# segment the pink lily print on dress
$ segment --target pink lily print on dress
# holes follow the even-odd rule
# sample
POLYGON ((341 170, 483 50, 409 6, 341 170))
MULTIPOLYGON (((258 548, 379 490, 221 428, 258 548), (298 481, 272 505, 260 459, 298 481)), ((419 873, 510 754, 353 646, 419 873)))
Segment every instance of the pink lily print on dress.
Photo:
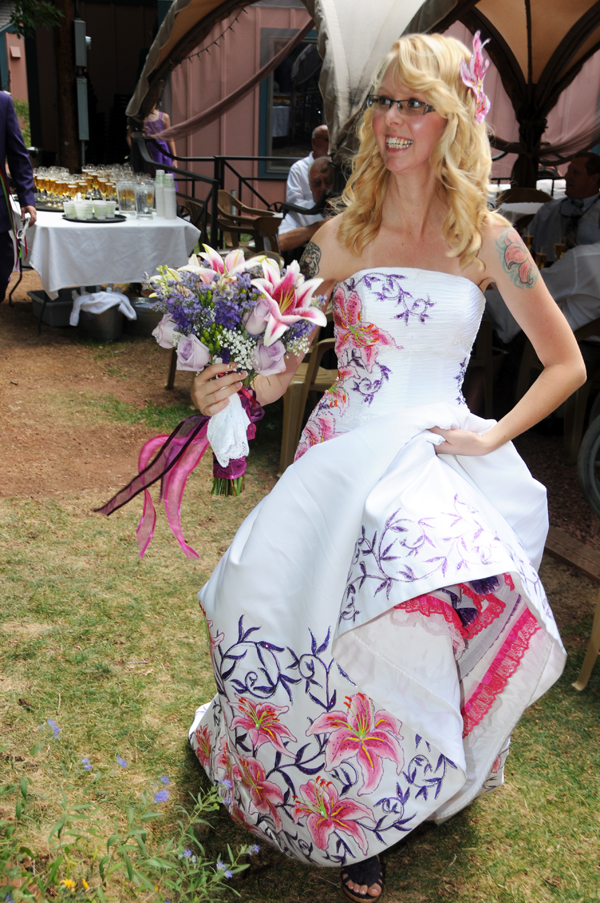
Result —
POLYGON ((358 371, 349 365, 338 368, 338 376, 336 381, 331 388, 324 393, 324 399, 327 403, 329 408, 337 408, 342 417, 345 413, 349 403, 348 392, 346 386, 347 382, 352 378, 358 377, 358 371))
POLYGON ((336 329, 336 353, 343 367, 354 351, 366 369, 371 372, 376 361, 379 348, 383 346, 391 346, 399 350, 403 350, 388 333, 377 328, 374 324, 362 322, 362 303, 359 296, 356 292, 350 292, 347 297, 342 285, 337 285, 334 295, 334 321, 336 329))
POLYGON ((313 446, 321 443, 335 437, 335 431, 336 423, 334 415, 326 411, 321 411, 313 414, 307 423, 302 434, 296 453, 294 460, 296 461, 313 446))
POLYGON ((257 760, 243 757, 239 757, 233 768, 234 778, 245 786, 250 794, 252 805, 258 813, 272 817, 276 831, 280 831, 282 827, 282 821, 276 806, 283 804, 283 795, 279 787, 266 779, 265 769, 257 760))
POLYGON ((279 719, 279 714, 289 712, 289 706, 279 706, 268 703, 257 704, 241 696, 238 707, 241 713, 234 718, 231 724, 231 728, 239 727, 247 731, 255 752, 263 743, 270 743, 282 754, 294 758, 295 754, 286 749, 282 739, 291 740, 296 743, 296 738, 279 719))
POLYGON ((347 798, 341 800, 334 785, 319 777, 314 781, 308 782, 300 787, 301 797, 296 797, 293 818, 296 824, 305 816, 308 829, 317 847, 322 850, 327 849, 330 837, 333 832, 345 833, 355 840, 363 854, 367 854, 368 844, 364 830, 357 822, 358 818, 363 817, 375 822, 372 810, 362 804, 347 798))
POLYGON ((209 728, 206 726, 201 726, 196 729, 194 737, 195 739, 194 748, 197 758, 205 769, 209 767, 211 754, 211 738, 209 728))
POLYGON ((355 757, 362 774, 363 784, 357 795, 370 793, 378 787, 383 775, 382 759, 391 759, 396 765, 397 774, 401 773, 404 762, 404 753, 397 741, 403 739, 399 732, 401 724, 394 716, 383 710, 375 711, 375 704, 367 695, 360 693, 346 699, 345 704, 347 711, 333 711, 320 715, 306 732, 307 736, 313 734, 330 734, 325 751, 325 767, 328 772, 335 768, 342 762, 355 757))

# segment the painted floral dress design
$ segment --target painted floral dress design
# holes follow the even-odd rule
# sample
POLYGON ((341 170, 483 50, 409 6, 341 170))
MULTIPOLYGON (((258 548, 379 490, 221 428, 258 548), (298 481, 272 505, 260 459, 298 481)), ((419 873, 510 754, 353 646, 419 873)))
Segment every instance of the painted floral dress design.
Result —
POLYGON ((561 674, 565 654, 536 570, 545 538, 545 495, 510 444, 482 459, 451 459, 435 454, 432 426, 484 429, 486 424, 467 410, 459 390, 482 313, 482 293, 465 278, 419 270, 361 271, 334 290, 334 317, 339 376, 307 421, 294 464, 245 521, 199 597, 208 626, 216 696, 194 719, 189 741, 233 819, 286 854, 317 865, 337 866, 382 852, 426 819, 444 820, 482 794, 501 785, 511 732, 525 707, 561 674))

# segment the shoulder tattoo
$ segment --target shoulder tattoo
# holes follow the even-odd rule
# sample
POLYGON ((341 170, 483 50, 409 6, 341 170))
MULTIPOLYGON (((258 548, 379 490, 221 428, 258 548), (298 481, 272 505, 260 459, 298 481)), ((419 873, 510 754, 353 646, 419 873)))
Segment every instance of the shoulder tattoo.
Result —
POLYGON ((531 287, 538 281, 539 273, 529 251, 514 228, 506 228, 497 240, 496 245, 503 269, 510 277, 513 284, 519 288, 526 288, 531 287))
POLYGON ((312 278, 318 275, 321 256, 321 250, 318 245, 309 240, 300 261, 300 272, 308 279, 312 278))

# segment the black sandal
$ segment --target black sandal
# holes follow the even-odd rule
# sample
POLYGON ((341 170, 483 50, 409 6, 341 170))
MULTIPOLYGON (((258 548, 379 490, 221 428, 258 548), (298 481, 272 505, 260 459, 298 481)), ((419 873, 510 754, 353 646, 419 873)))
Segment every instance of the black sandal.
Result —
POLYGON ((379 885, 383 891, 383 879, 381 863, 377 856, 374 856, 358 863, 353 863, 342 868, 341 882, 344 895, 354 903, 365 903, 365 901, 377 901, 381 899, 382 893, 376 896, 367 893, 363 895, 351 889, 347 886, 349 881, 361 886, 366 885, 368 888, 375 884, 379 885))

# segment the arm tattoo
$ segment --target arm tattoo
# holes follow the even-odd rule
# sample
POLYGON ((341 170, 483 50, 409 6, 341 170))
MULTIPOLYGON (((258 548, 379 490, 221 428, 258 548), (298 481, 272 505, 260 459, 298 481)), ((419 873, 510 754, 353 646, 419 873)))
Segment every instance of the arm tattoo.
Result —
POLYGON ((514 285, 520 288, 530 288, 538 281, 539 273, 528 250, 515 229, 507 228, 501 234, 496 243, 497 248, 504 272, 509 275, 514 285))
POLYGON ((308 279, 312 278, 318 275, 321 255, 321 250, 318 245, 311 241, 309 241, 300 260, 300 272, 308 279))

